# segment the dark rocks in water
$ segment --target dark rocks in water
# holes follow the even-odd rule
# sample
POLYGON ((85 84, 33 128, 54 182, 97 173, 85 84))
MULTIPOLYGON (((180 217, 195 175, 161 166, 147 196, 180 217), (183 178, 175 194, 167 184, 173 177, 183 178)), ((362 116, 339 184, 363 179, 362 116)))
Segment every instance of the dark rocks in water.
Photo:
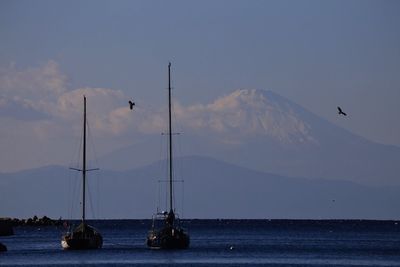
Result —
POLYGON ((43 218, 38 218, 36 215, 31 218, 26 219, 8 218, 4 218, 0 219, 0 222, 3 222, 8 224, 12 227, 13 226, 57 226, 62 225, 64 221, 60 217, 58 220, 54 220, 46 216, 41 217, 43 218))
POLYGON ((7 220, 1 219, 0 220, 0 236, 9 236, 14 234, 13 228, 12 226, 12 222, 7 220))
POLYGON ((4 252, 7 251, 7 248, 4 244, 0 243, 0 252, 4 252))

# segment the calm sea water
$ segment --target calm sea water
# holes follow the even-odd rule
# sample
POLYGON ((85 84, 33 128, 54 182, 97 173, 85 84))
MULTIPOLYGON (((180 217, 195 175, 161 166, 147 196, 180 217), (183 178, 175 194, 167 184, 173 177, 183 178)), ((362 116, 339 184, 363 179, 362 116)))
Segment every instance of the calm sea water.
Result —
POLYGON ((145 245, 146 233, 152 223, 148 220, 110 220, 108 221, 92 221, 91 224, 100 230, 104 238, 104 249, 88 251, 62 251, 60 243, 62 228, 52 227, 16 227, 14 236, 0 238, 1 242, 7 245, 9 251, 0 255, 0 265, 17 265, 21 266, 52 265, 79 266, 84 264, 95 266, 107 265, 112 266, 256 266, 400 266, 400 223, 392 221, 328 221, 266 220, 189 220, 184 222, 191 236, 191 245, 189 249, 180 251, 149 250, 145 245))

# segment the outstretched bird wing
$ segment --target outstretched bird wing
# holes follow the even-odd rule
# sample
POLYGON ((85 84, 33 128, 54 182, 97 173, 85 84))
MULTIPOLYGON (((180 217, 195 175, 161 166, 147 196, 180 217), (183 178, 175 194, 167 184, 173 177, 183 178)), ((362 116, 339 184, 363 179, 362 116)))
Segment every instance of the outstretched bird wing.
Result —
POLYGON ((343 115, 346 116, 348 115, 346 113, 342 111, 342 109, 338 106, 337 108, 339 112, 338 113, 343 115))
POLYGON ((132 110, 134 105, 136 104, 130 100, 128 101, 130 102, 128 102, 130 106, 131 111, 132 110))

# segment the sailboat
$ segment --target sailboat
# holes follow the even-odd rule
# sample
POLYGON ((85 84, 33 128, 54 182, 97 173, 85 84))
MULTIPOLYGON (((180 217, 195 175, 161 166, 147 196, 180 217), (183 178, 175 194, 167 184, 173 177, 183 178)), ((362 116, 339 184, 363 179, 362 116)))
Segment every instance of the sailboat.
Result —
POLYGON ((185 249, 189 247, 190 240, 189 236, 180 225, 179 219, 173 207, 173 166, 172 143, 171 115, 171 63, 168 64, 168 93, 169 115, 169 128, 168 132, 169 140, 169 208, 169 212, 166 211, 161 213, 157 212, 153 217, 152 229, 148 232, 147 241, 147 246, 154 249, 185 249))
POLYGON ((86 201, 85 197, 86 193, 86 172, 94 170, 99 170, 97 169, 87 169, 86 166, 86 98, 84 95, 84 108, 83 131, 83 154, 82 158, 83 160, 82 169, 70 168, 82 172, 82 181, 83 185, 82 196, 82 218, 81 222, 72 232, 68 232, 62 236, 61 244, 64 249, 71 249, 75 250, 86 249, 98 249, 102 247, 103 240, 101 234, 94 228, 86 223, 85 216, 85 207, 86 201))

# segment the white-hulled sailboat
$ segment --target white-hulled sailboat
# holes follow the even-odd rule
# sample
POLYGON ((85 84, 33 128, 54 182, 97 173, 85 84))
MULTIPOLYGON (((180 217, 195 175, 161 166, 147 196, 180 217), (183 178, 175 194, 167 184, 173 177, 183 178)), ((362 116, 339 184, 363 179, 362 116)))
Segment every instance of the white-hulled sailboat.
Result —
POLYGON ((101 234, 94 228, 86 223, 85 218, 85 208, 86 182, 86 172, 98 169, 86 169, 86 98, 84 95, 84 108, 83 131, 83 162, 82 169, 70 168, 82 172, 82 181, 83 185, 82 196, 82 221, 72 232, 68 232, 62 236, 61 244, 64 249, 71 249, 75 250, 88 249, 98 249, 102 247, 103 240, 101 234))

